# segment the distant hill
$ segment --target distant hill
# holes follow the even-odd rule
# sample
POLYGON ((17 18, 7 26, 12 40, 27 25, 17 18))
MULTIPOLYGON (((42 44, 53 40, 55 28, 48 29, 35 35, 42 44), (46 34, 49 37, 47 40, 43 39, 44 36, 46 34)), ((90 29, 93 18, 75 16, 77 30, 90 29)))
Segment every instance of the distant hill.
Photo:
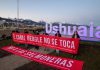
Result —
POLYGON ((38 22, 28 19, 18 19, 18 20, 15 18, 11 19, 13 18, 4 18, 0 17, 0 25, 3 24, 7 24, 5 25, 9 24, 10 25, 11 24, 16 25, 18 22, 20 25, 24 25, 22 24, 27 25, 45 25, 47 23, 43 21, 38 22))
MULTIPOLYGON (((18 19, 17 21, 17 18, 6 18, 0 17, 0 25, 3 24, 7 26, 7 25, 11 26, 12 25, 17 25, 15 24, 19 23, 19 25, 31 25, 29 26, 34 25, 36 26, 37 25, 45 26, 46 22, 45 21, 41 21, 37 22, 29 19, 18 19)), ((71 26, 79 26, 81 25, 67 23, 62 23, 63 25, 68 26, 68 25, 71 26)), ((56 25, 57 25, 61 22, 54 22, 51 24, 56 25)), ((85 26, 87 26, 86 24, 85 26)), ((88 25, 88 27, 89 27, 89 26, 88 25)))

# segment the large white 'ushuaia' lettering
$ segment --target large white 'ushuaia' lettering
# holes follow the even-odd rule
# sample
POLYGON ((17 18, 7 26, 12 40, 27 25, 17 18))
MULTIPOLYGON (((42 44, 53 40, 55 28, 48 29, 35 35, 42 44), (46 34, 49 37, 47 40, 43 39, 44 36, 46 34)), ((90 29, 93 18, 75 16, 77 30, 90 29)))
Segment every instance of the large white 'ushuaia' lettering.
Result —
POLYGON ((67 27, 61 24, 58 24, 58 26, 56 25, 50 24, 46 24, 46 33, 51 34, 49 33, 55 34, 59 29, 59 32, 63 35, 73 35, 73 33, 77 30, 79 35, 83 37, 96 38, 100 38, 100 26, 96 26, 95 28, 92 21, 90 24, 90 26, 86 26, 82 25, 80 26, 81 25, 77 26, 73 25, 75 26, 70 26, 68 25, 67 27))

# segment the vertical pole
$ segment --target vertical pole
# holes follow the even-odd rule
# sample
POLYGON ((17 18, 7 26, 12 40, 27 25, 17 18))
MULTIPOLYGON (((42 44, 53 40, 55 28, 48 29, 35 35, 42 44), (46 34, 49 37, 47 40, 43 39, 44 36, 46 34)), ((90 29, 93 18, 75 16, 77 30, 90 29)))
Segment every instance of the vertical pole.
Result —
POLYGON ((18 22, 19 18, 19 0, 17 0, 17 29, 19 26, 18 22))

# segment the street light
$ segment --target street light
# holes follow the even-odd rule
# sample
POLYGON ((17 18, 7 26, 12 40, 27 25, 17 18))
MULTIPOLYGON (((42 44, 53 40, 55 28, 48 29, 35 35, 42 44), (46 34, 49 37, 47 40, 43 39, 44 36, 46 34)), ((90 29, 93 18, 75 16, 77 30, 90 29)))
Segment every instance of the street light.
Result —
POLYGON ((19 18, 19 0, 17 0, 17 29, 19 26, 18 22, 19 18))

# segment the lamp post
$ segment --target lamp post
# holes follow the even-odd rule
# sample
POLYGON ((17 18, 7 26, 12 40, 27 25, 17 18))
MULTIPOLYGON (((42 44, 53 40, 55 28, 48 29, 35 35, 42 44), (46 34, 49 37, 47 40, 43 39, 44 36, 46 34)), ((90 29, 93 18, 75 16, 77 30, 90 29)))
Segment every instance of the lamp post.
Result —
POLYGON ((17 28, 19 28, 18 19, 19 21, 19 0, 17 0, 17 28))

